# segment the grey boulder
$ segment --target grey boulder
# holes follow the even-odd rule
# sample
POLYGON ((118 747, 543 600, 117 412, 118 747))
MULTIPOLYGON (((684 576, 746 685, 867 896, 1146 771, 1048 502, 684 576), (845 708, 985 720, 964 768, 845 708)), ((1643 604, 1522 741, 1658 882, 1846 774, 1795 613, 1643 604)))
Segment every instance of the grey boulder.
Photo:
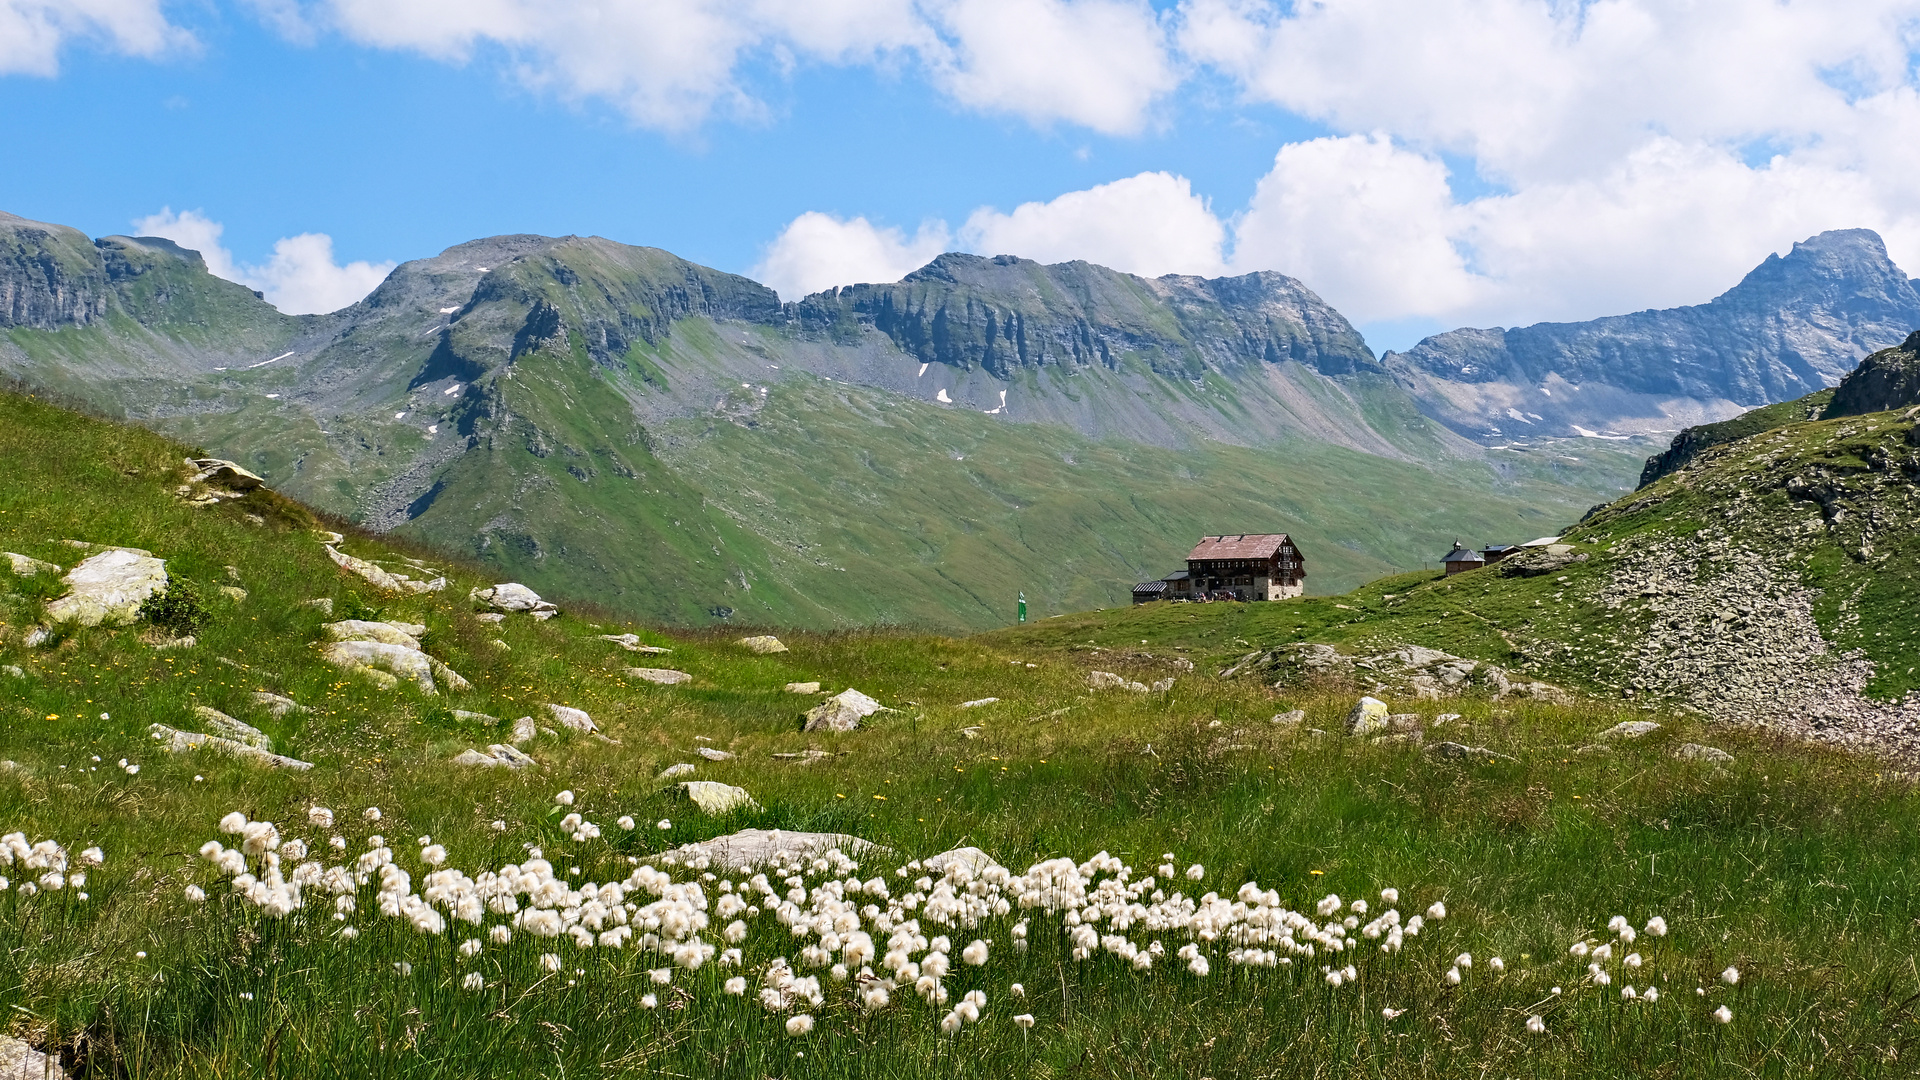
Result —
POLYGON ((85 626, 95 626, 104 623, 131 623, 137 619, 140 607, 149 597, 166 589, 168 582, 164 561, 133 549, 113 548, 85 559, 64 577, 70 591, 67 595, 50 603, 47 609, 49 618, 56 623, 70 622, 85 626))

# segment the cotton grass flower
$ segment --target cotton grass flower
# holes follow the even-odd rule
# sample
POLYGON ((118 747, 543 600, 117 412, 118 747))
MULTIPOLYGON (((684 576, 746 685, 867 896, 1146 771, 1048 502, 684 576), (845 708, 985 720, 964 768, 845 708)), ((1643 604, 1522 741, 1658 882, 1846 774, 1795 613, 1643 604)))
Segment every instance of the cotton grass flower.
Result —
POLYGON ((1736 967, 1730 966, 1720 974, 1720 980, 1728 985, 1737 985, 1741 977, 1740 973, 1736 967))
POLYGON ((722 987, 725 993, 737 996, 744 995, 747 987, 747 982, 745 978, 740 976, 735 976, 726 980, 722 987))
POLYGON ((332 829, 335 821, 333 810, 313 804, 309 809, 307 813, 308 822, 315 827, 323 829, 332 829))
POLYGON ((672 827, 672 822, 668 819, 661 819, 656 824, 656 828, 661 831, 669 831, 672 827))
POLYGON ((1205 875, 1205 870, 1202 864, 1193 864, 1186 870, 1185 875, 1187 879, 1196 882, 1204 879, 1205 875))
POLYGON ((1395 1009, 1391 1007, 1384 1007, 1381 1011, 1382 1018, 1386 1021, 1392 1021, 1405 1013, 1407 1009, 1395 1009))
POLYGON ((1437 921, 1444 920, 1447 915, 1447 908, 1443 902, 1436 902, 1427 909, 1425 916, 1430 921, 1437 921))
POLYGON ((808 1035, 814 1029, 814 1020, 811 1015, 802 1013, 788 1018, 785 1025, 785 1030, 789 1036, 798 1037, 808 1035))
POLYGON ((1454 965, 1462 969, 1470 969, 1473 965, 1473 958, 1470 953, 1464 952, 1455 957, 1454 965))
POLYGON ((1733 1018, 1733 1014, 1727 1006, 1722 1005, 1711 1014, 1713 1019, 1721 1024, 1729 1024, 1733 1018))
POLYGON ((1451 986, 1459 986, 1462 982, 1462 974, 1460 968, 1456 967, 1450 967, 1444 978, 1446 983, 1451 986))
POLYGON ((462 980, 462 989, 468 991, 479 991, 485 988, 485 977, 479 972, 469 972, 462 980))
POLYGON ((1398 889, 1389 887, 1381 890, 1380 895, 1382 902, 1390 906, 1397 905, 1400 895, 1398 889))
POLYGON ((962 951, 962 958, 965 963, 971 966, 982 966, 987 962, 989 950, 987 943, 983 940, 976 939, 962 951))
POLYGON ((1020 1014, 1013 1017, 1013 1023, 1024 1031, 1030 1029, 1034 1026, 1035 1020, 1034 1016, 1029 1013, 1027 1014, 1020 1014))
POLYGON ((483 949, 482 942, 478 939, 468 939, 461 944, 457 951, 462 958, 471 958, 478 955, 483 949))
POLYGON ((362 816, 365 821, 370 822, 379 822, 382 818, 382 813, 379 807, 375 806, 369 806, 363 812, 362 816))
POLYGON ((1655 937, 1665 937, 1668 932, 1668 923, 1663 917, 1653 916, 1645 926, 1645 933, 1655 937))
POLYGON ((636 827, 636 820, 630 815, 623 815, 616 820, 616 824, 622 829, 628 831, 633 831, 636 827))
POLYGON ((1494 956, 1488 962, 1488 966, 1491 971, 1496 974, 1505 973, 1506 965, 1503 959, 1498 956, 1494 956))
POLYGON ((1013 983, 1009 988, 1010 995, 1017 998, 1025 998, 1026 992, 1022 983, 1013 983))
POLYGON ((495 945, 505 945, 510 943, 512 938, 512 928, 506 925, 501 924, 493 926, 489 932, 489 938, 495 945))
POLYGON ((420 855, 423 862, 430 866, 439 867, 446 861, 447 851, 443 845, 431 844, 421 850, 420 855))
POLYGON ((559 955, 552 953, 546 953, 541 955, 539 963, 542 969, 550 973, 556 973, 562 970, 562 961, 559 955))
POLYGON ((1525 1026, 1528 1032, 1535 1035, 1542 1035, 1546 1033, 1547 1028, 1543 1018, 1538 1015, 1530 1015, 1527 1020, 1525 1026))
POLYGON ((200 886, 191 884, 185 887, 184 894, 186 900, 193 903, 203 903, 206 899, 206 892, 200 886))
POLYGON ((1653 986, 1648 986, 1641 995, 1643 1002, 1650 1004, 1657 1002, 1660 996, 1657 988, 1653 986))

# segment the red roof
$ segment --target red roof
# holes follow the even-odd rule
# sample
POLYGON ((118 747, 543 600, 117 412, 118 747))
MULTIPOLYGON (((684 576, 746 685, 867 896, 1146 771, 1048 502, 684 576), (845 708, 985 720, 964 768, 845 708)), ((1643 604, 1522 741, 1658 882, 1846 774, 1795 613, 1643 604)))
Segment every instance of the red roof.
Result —
POLYGON ((1187 560, 1243 559, 1262 560, 1274 557, 1290 541, 1286 534, 1229 534, 1222 536, 1207 536, 1186 556, 1187 560))

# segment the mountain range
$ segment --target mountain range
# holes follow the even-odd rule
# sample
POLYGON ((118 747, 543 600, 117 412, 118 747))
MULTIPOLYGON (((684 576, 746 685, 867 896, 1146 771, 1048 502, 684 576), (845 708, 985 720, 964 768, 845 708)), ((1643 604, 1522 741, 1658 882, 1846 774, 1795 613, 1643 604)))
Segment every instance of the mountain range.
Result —
POLYGON ((1279 274, 1148 279, 1092 265, 946 254, 897 283, 842 286, 788 304, 752 280, 596 237, 493 236, 400 266, 365 300, 331 315, 285 316, 245 287, 211 276, 199 254, 154 237, 104 237, 0 214, 0 368, 19 382, 159 429, 246 464, 280 489, 365 526, 465 551, 528 583, 595 597, 624 614, 685 623, 1001 625, 1023 591, 1041 614, 1124 602, 1130 583, 1166 572, 1200 533, 1286 530, 1304 541, 1315 592, 1431 561, 1456 535, 1488 542, 1545 534, 1632 485, 1654 435, 1831 384, 1868 351, 1898 342, 1920 321, 1920 297, 1871 232, 1826 232, 1763 264, 1731 291, 1700 307, 1514 330, 1452 331, 1383 357, 1303 283, 1279 274))

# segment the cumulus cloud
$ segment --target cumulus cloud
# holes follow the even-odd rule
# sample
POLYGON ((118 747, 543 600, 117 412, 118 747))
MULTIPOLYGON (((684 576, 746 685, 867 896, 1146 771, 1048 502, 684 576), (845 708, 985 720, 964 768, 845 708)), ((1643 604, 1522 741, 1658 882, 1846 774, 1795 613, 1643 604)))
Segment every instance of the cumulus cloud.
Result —
POLYGON ((1084 260, 1146 277, 1175 273, 1215 275, 1226 267, 1221 253, 1226 229, 1186 178, 1163 172, 1151 172, 1062 195, 1049 202, 1028 202, 1007 213, 986 207, 973 212, 960 232, 967 250, 987 255, 1010 254, 1046 262, 1084 260))
POLYGON ((1153 103, 1177 87, 1181 78, 1161 18, 1145 0, 598 0, 312 0, 247 0, 264 22, 299 42, 327 27, 362 45, 415 52, 443 62, 463 64, 491 50, 523 84, 573 100, 606 100, 642 127, 686 132, 719 115, 756 120, 767 113, 754 81, 801 64, 917 66, 956 101, 971 108, 1020 116, 1041 125, 1063 120, 1105 132, 1136 132, 1146 123, 1153 103))
POLYGON ((331 237, 312 232, 278 240, 267 262, 257 265, 240 265, 221 241, 225 226, 196 210, 176 212, 164 207, 159 213, 135 221, 136 234, 162 237, 201 253, 211 274, 261 291, 269 302, 287 314, 325 313, 341 309, 367 296, 392 270, 396 264, 355 261, 342 266, 334 260, 331 237))
POLYGON ((818 212, 807 212, 794 219, 772 243, 751 273, 755 279, 773 288, 788 302, 831 287, 848 284, 893 282, 920 267, 948 248, 951 233, 943 222, 924 223, 912 238, 896 228, 874 226, 865 216, 846 220, 818 212))
POLYGON ((1145 125, 1151 104, 1181 83, 1158 16, 1143 0, 940 0, 930 6, 949 46, 949 54, 937 61, 938 82, 960 102, 985 109, 1012 113, 1041 124, 1064 119, 1105 133, 1133 133, 1145 125))
POLYGON ((52 77, 58 73, 60 51, 71 40, 94 42, 122 55, 149 57, 195 48, 197 42, 189 32, 173 25, 160 10, 159 0, 0 0, 0 74, 22 74, 52 77))

